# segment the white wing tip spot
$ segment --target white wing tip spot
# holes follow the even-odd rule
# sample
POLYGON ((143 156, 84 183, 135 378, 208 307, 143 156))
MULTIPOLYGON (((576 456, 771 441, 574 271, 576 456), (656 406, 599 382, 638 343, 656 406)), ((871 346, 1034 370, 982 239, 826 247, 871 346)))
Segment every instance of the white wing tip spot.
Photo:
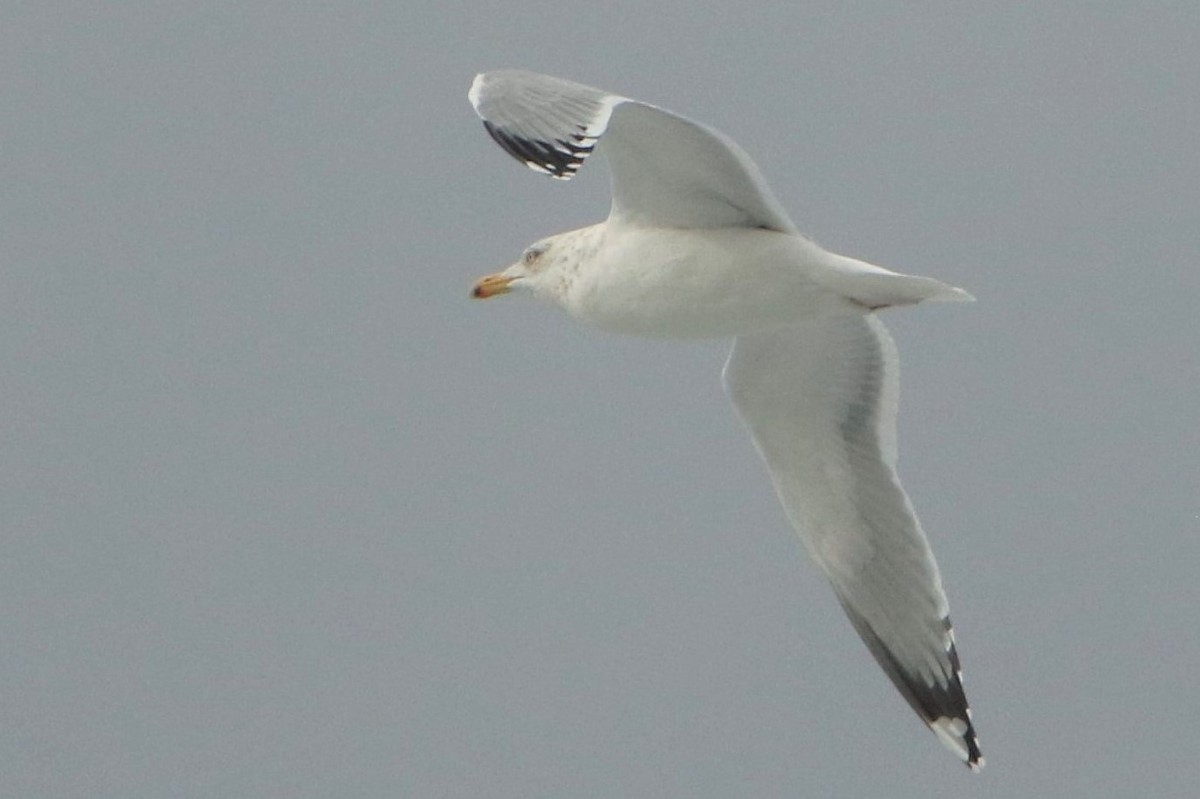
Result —
POLYGON ((963 760, 973 772, 978 772, 985 764, 984 758, 980 757, 973 761, 970 758, 970 753, 965 736, 969 729, 967 721, 960 718, 953 718, 942 716, 930 722, 929 726, 943 744, 963 760))

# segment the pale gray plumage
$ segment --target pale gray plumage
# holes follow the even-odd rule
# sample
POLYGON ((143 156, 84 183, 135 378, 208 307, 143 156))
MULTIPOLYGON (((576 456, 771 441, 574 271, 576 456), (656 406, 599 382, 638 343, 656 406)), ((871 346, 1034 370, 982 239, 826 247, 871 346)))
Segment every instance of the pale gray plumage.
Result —
POLYGON ((612 171, 612 207, 607 222, 551 237, 532 246, 517 264, 476 284, 476 296, 487 297, 521 286, 559 304, 580 321, 613 331, 654 335, 736 335, 724 375, 728 393, 767 464, 781 503, 812 557, 825 572, 854 627, 902 695, 945 744, 975 770, 983 763, 961 682, 959 663, 937 564, 896 473, 897 356, 892 340, 874 309, 932 299, 970 299, 966 293, 929 278, 904 275, 829 252, 799 235, 748 156, 726 136, 708 127, 650 105, 555 78, 519 71, 500 71, 478 75, 468 95, 492 137, 514 157, 536 170, 568 180, 594 152, 605 155, 612 171))
POLYGON ((915 710, 930 724, 940 718, 963 718, 971 735, 963 735, 969 763, 980 758, 959 673, 960 668, 937 564, 895 471, 898 364, 894 343, 878 316, 839 317, 737 337, 725 369, 726 388, 769 468, 779 498, 813 558, 826 573, 843 608, 881 666, 915 710))

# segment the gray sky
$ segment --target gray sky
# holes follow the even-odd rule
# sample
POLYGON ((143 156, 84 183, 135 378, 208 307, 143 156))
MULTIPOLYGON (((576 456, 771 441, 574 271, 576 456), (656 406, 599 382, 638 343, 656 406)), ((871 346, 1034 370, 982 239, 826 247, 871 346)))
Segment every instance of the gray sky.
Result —
POLYGON ((17 797, 404 796, 1186 796, 1194 787, 1200 709, 1200 586, 1197 257, 1200 252, 1200 11, 1194 3, 921 4, 802 3, 759 12, 705 0, 612 5, 560 0, 511 3, 8 3, 0 14, 0 521, 5 551, 0 561, 0 794, 17 797), (534 68, 655 102, 722 128, 752 154, 801 229, 836 251, 966 287, 980 302, 889 313, 902 358, 901 472, 942 565, 988 769, 974 777, 923 728, 868 655, 783 519, 764 471, 719 387, 726 342, 638 341, 575 328, 560 312, 519 300, 470 303, 467 288, 537 238, 603 217, 608 177, 593 164, 567 185, 524 170, 489 141, 464 97, 477 70, 534 68))

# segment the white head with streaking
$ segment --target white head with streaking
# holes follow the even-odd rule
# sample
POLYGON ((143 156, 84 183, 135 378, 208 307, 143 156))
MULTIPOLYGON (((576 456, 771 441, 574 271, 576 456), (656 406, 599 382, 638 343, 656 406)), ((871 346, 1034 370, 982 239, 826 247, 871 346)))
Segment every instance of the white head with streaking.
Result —
POLYGON ((544 238, 528 246, 517 261, 503 271, 480 279, 473 289, 473 297, 484 299, 515 290, 523 290, 550 301, 562 303, 578 269, 596 250, 603 232, 601 225, 596 225, 544 238))
POLYGON ((933 279, 902 274, 827 251, 798 233, 748 156, 722 133, 657 107, 556 78, 520 71, 499 71, 477 75, 468 96, 494 141, 530 168, 566 181, 597 151, 607 158, 612 174, 612 207, 605 222, 543 239, 528 247, 515 264, 474 284, 474 296, 483 299, 522 289, 559 305, 582 323, 611 331, 651 336, 732 336, 735 342, 724 372, 725 387, 766 463, 785 512, 812 557, 826 575, 849 619, 895 687, 942 742, 975 771, 984 765, 967 701, 940 571, 896 473, 897 360, 895 346, 875 311, 930 300, 970 300, 967 293, 933 279))

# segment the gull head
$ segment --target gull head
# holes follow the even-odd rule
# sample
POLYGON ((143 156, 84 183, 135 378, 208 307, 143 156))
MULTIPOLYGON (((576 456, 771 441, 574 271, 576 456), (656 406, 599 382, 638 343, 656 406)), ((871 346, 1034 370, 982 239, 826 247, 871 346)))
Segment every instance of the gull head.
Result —
POLYGON ((526 248, 517 262, 499 272, 485 276, 476 281, 472 290, 472 297, 485 299, 519 290, 526 291, 552 301, 561 301, 580 266, 594 251, 598 236, 597 225, 548 237, 538 241, 526 248))

